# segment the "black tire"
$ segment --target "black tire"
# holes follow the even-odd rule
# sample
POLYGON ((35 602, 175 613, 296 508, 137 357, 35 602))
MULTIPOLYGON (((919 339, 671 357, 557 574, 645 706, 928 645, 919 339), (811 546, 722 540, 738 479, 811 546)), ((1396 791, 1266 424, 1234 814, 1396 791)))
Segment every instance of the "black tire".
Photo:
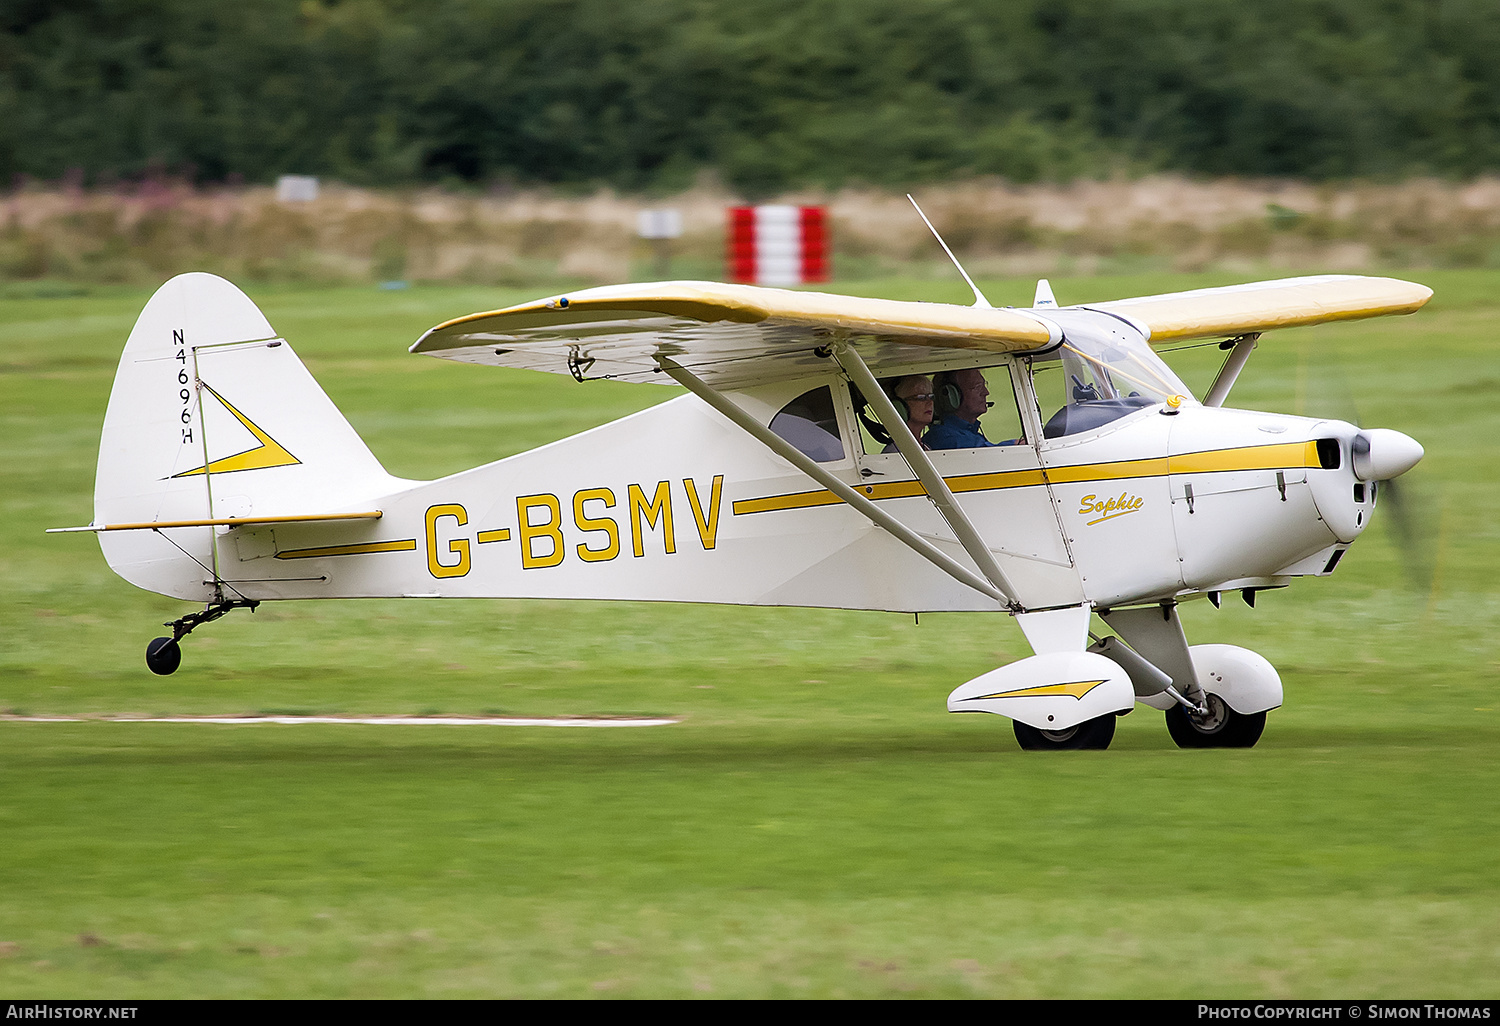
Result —
POLYGON ((1173 740, 1180 748, 1252 748, 1261 737, 1266 721, 1266 712, 1251 714, 1235 713, 1219 696, 1208 694, 1207 699, 1210 714, 1204 718, 1193 718, 1180 704, 1166 711, 1166 725, 1173 740))
POLYGON ((1042 730, 1017 721, 1012 721, 1016 738, 1021 748, 1028 751, 1097 750, 1107 749, 1114 735, 1118 717, 1114 714, 1108 714, 1067 729, 1056 731, 1042 730))
POLYGON ((159 637, 149 642, 146 652, 146 663, 151 672, 160 675, 169 675, 175 672, 180 665, 182 656, 180 646, 173 638, 159 637))

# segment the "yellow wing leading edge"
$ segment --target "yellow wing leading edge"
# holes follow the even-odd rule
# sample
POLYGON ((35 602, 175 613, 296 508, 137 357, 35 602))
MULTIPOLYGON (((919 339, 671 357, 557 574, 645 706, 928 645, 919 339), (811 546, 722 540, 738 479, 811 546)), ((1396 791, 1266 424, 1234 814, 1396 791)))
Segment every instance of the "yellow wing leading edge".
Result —
MULTIPOLYGON (((410 350, 459 361, 568 373, 580 377, 663 382, 657 357, 667 357, 718 387, 738 387, 819 372, 827 367, 816 350, 834 338, 850 338, 873 367, 919 362, 935 351, 1009 353, 1045 348, 1062 340, 1062 330, 1047 316, 1058 309, 999 309, 826 294, 723 283, 676 281, 599 287, 457 318, 428 330, 410 350)), ((1070 308, 1102 311, 1134 323, 1153 344, 1237 334, 1416 311, 1432 296, 1428 287, 1391 278, 1327 274, 1103 302, 1070 308)))
POLYGON ((1061 340, 1060 329, 1028 311, 856 297, 708 282, 665 282, 594 288, 503 309, 472 314, 436 326, 423 335, 410 351, 464 361, 638 381, 661 381, 656 356, 666 356, 717 386, 741 385, 818 372, 826 366, 813 350, 840 336, 858 342, 873 363, 919 360, 933 349, 1006 353, 1042 347, 1061 340))
POLYGON ((1428 302, 1433 290, 1423 285, 1392 278, 1343 275, 1323 275, 1278 280, 1089 304, 1089 308, 1102 310, 1124 316, 1149 331, 1148 340, 1156 344, 1199 338, 1229 336, 1336 321, 1415 312, 1428 302))

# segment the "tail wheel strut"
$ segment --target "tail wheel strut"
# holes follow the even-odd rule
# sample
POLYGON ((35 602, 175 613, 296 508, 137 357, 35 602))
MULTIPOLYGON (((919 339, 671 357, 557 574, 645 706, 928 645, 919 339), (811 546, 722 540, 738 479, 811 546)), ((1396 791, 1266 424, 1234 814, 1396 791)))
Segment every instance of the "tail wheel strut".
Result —
POLYGON ((203 611, 194 612, 163 624, 173 629, 172 637, 156 637, 147 646, 145 658, 148 669, 159 675, 170 675, 179 668, 182 659, 180 644, 181 639, 198 627, 218 619, 236 608, 244 607, 253 610, 259 605, 258 600, 237 599, 210 602, 203 611))

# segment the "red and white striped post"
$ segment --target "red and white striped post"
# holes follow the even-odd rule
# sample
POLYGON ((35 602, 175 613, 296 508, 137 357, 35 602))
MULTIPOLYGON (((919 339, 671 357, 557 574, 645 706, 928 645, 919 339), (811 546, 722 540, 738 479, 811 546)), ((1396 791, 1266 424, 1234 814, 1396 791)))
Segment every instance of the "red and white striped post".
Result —
POLYGON ((829 277, 829 250, 826 208, 818 206, 763 205, 729 207, 726 240, 727 275, 730 281, 780 286, 827 281, 829 277))

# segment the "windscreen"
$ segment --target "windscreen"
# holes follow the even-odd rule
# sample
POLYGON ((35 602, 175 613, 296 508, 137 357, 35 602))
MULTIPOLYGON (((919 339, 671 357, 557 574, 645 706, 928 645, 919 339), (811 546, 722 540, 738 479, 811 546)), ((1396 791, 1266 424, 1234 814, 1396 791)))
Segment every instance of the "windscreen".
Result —
POLYGON ((1126 323, 1098 312, 1081 311, 1057 311, 1056 318, 1064 328, 1064 341, 1050 353, 1029 359, 1045 437, 1058 437, 1098 427, 1137 411, 1175 399, 1177 403, 1192 401, 1191 393, 1173 371, 1152 351, 1142 335, 1126 323))

